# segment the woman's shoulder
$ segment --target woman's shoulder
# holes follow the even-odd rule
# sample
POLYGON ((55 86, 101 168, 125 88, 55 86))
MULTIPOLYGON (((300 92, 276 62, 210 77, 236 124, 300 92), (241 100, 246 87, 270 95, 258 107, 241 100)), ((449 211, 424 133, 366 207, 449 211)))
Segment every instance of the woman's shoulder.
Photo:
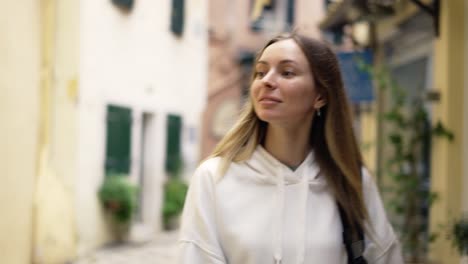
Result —
POLYGON ((379 201, 381 204, 381 199, 379 190, 375 180, 370 171, 365 167, 363 167, 361 172, 362 176, 362 189, 364 197, 364 200, 366 204, 368 210, 372 210, 373 208, 374 207, 379 205, 379 201))
POLYGON ((209 157, 201 162, 198 167, 197 170, 212 171, 217 169, 218 168, 222 158, 218 156, 214 157, 209 157))
POLYGON ((220 183, 223 179, 230 178, 234 178, 238 179, 239 177, 243 178, 249 176, 251 179, 252 169, 248 166, 247 166, 245 161, 238 161, 240 162, 230 161, 232 162, 227 161, 222 157, 217 156, 215 157, 210 157, 201 162, 197 168, 195 172, 194 177, 201 178, 201 177, 206 179, 202 180, 208 180, 207 177, 213 183, 220 183))
POLYGON ((191 180, 192 181, 205 181, 216 182, 218 173, 222 158, 220 157, 209 157, 201 162, 196 169, 191 180))
POLYGON ((363 166, 361 169, 362 185, 363 191, 365 194, 371 192, 375 195, 375 191, 379 192, 378 191, 378 189, 374 177, 370 171, 367 167, 363 166))
POLYGON ((392 246, 398 244, 398 240, 388 219, 378 186, 374 178, 368 169, 363 167, 362 172, 362 183, 364 200, 369 218, 367 223, 368 225, 367 231, 368 237, 372 242, 369 249, 368 256, 372 259, 378 258, 390 252, 392 246))

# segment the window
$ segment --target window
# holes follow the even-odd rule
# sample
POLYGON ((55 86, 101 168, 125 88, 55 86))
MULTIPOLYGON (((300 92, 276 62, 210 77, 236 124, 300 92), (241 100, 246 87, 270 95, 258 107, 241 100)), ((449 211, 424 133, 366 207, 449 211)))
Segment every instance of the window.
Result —
POLYGON ((242 105, 248 98, 250 86, 253 64, 255 59, 255 55, 253 52, 247 51, 241 51, 239 54, 238 58, 238 62, 240 66, 242 76, 241 85, 242 85, 241 89, 241 93, 242 105))
POLYGON ((171 22, 170 27, 171 31, 177 36, 182 36, 184 27, 184 0, 172 0, 171 22))
POLYGON ((129 11, 132 9, 134 4, 134 0, 112 0, 112 3, 116 6, 122 9, 122 10, 129 11))
POLYGON ((295 5, 295 0, 280 1, 272 0, 251 0, 251 21, 250 26, 251 30, 255 32, 266 31, 274 32, 283 31, 288 31, 292 29, 294 25, 295 5))
POLYGON ((131 152, 131 132, 132 114, 131 109, 112 105, 107 106, 106 125, 107 125, 106 132, 106 150, 105 169, 106 175, 114 173, 123 174, 129 174, 131 162, 130 156, 131 152))
POLYGON ((289 30, 293 28, 294 24, 295 5, 295 0, 289 0, 287 1, 286 18, 286 30, 289 30))
POLYGON ((177 177, 180 172, 182 168, 181 145, 181 138, 182 120, 181 116, 177 115, 170 114, 167 118, 167 132, 166 155, 166 161, 165 165, 166 171, 172 177, 177 177))
POLYGON ((260 31, 269 26, 268 24, 274 23, 275 18, 275 0, 252 0, 251 19, 251 30, 256 32, 260 31))

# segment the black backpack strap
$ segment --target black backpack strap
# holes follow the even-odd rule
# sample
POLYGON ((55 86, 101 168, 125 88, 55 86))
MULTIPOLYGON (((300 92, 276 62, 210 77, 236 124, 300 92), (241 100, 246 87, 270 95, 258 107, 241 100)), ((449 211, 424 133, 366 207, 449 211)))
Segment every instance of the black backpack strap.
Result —
POLYGON ((338 207, 342 224, 343 230, 343 242, 345 246, 348 257, 348 264, 367 264, 367 261, 364 259, 363 254, 365 246, 364 239, 364 233, 361 228, 357 228, 357 239, 353 239, 353 231, 351 226, 342 207, 338 203, 338 207))
POLYGON ((353 230, 344 210, 339 203, 337 203, 342 225, 343 229, 343 242, 345 246, 347 252, 348 258, 348 264, 367 264, 367 262, 363 256, 363 253, 365 248, 364 233, 361 227, 357 227, 356 231, 357 235, 356 239, 353 239, 353 230))

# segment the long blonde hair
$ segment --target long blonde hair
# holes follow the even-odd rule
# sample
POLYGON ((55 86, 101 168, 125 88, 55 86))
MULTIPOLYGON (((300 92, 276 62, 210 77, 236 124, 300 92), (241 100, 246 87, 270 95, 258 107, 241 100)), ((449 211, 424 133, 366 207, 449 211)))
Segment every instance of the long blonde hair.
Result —
MULTIPOLYGON (((336 56, 328 46, 321 42, 296 33, 280 35, 270 40, 257 55, 255 62, 260 58, 264 50, 272 44, 282 40, 291 39, 295 41, 304 53, 310 66, 315 82, 315 86, 320 94, 325 97, 327 104, 321 108, 321 116, 314 119, 310 136, 310 142, 321 171, 325 177, 338 203, 343 209, 348 220, 353 227, 364 229, 364 221, 368 216, 363 200, 362 183, 360 170, 363 163, 362 157, 353 131, 351 114, 336 56)), ((222 139, 215 148, 211 156, 218 156, 222 158, 220 171, 224 174, 231 162, 237 162, 249 159, 255 149, 263 140, 266 133, 267 123, 259 119, 254 110, 250 96, 242 110, 239 118, 233 127, 222 139)))

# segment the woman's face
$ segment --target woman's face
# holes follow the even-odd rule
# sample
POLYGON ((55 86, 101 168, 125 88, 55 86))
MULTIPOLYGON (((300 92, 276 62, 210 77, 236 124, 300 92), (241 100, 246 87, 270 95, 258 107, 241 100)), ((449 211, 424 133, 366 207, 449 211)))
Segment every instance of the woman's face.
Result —
POLYGON ((321 98, 317 94, 314 84, 314 78, 311 72, 309 64, 303 52, 294 40, 290 39, 285 39, 272 44, 265 49, 257 62, 256 61, 254 79, 252 83, 250 93, 256 114, 263 121, 273 124, 292 125, 306 122, 312 119, 316 108, 321 107, 321 98))

